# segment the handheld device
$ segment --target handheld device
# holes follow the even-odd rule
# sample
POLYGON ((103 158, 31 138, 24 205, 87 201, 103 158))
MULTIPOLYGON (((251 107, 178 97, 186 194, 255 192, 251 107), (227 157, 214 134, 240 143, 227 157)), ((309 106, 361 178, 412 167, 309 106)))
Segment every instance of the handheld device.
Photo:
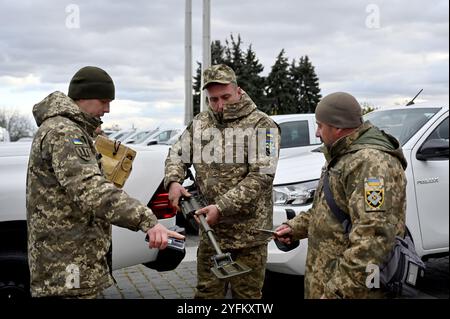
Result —
POLYGON ((260 232, 266 233, 269 234, 276 236, 276 232, 273 230, 271 230, 258 228, 256 229, 254 229, 260 232))
MULTIPOLYGON (((185 240, 177 239, 173 237, 168 237, 168 244, 167 248, 182 251, 185 249, 185 240)), ((145 241, 148 242, 149 240, 148 233, 145 238, 145 241)))

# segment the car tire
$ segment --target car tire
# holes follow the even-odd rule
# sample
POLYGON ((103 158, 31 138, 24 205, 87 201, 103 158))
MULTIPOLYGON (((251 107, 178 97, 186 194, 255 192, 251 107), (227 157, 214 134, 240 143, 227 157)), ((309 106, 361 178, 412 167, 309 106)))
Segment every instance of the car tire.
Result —
POLYGON ((30 278, 26 252, 2 252, 0 255, 0 300, 17 300, 31 298, 30 289, 30 278))
POLYGON ((265 279, 264 284, 262 290, 262 299, 276 300, 279 299, 304 299, 304 276, 284 274, 266 270, 265 275, 265 279))

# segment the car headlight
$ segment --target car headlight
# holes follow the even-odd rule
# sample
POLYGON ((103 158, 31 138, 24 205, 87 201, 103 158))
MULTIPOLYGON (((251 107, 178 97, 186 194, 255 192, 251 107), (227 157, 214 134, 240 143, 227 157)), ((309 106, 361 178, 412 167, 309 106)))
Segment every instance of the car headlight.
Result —
POLYGON ((315 191, 318 185, 319 180, 310 181, 296 184, 277 186, 273 186, 273 199, 274 205, 303 205, 309 202, 313 199, 315 191))

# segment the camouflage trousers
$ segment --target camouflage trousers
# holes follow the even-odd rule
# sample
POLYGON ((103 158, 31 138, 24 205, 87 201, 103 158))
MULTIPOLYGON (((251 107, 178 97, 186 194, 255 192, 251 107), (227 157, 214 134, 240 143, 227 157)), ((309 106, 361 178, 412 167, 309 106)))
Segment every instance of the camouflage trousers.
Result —
POLYGON ((207 243, 201 240, 197 252, 197 273, 198 279, 195 299, 224 299, 227 293, 228 287, 230 287, 233 299, 260 299, 265 276, 265 271, 267 259, 267 244, 259 246, 247 248, 230 250, 224 251, 231 253, 233 261, 241 263, 251 268, 252 272, 224 279, 219 279, 212 273, 210 269, 213 265, 211 257, 216 254, 215 250, 207 243))

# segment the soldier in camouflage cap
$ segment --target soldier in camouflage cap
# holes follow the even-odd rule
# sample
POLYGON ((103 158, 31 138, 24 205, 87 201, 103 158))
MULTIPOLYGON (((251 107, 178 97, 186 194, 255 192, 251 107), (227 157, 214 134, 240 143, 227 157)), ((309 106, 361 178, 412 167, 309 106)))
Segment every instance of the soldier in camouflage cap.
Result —
POLYGON ((93 298, 114 282, 110 274, 110 263, 111 223, 135 231, 141 230, 150 236, 149 247, 164 249, 167 245, 167 235, 184 238, 180 235, 168 230, 158 222, 151 210, 106 180, 101 171, 100 164, 92 139, 93 133, 102 124, 100 117, 109 111, 110 102, 114 99, 114 85, 109 75, 102 69, 90 66, 81 69, 73 77, 69 87, 69 97, 60 92, 54 92, 33 107, 33 114, 39 128, 32 143, 28 167, 26 198, 28 235, 28 257, 31 279, 31 292, 34 297, 93 298))
POLYGON ((324 144, 322 148, 326 160, 311 209, 298 215, 277 228, 278 239, 286 243, 294 239, 308 238, 308 249, 305 274, 305 298, 383 298, 389 296, 381 289, 372 288, 366 284, 369 274, 366 270, 369 265, 381 267, 393 247, 396 236, 403 236, 405 229, 406 195, 406 179, 404 171, 407 164, 400 145, 396 139, 375 127, 369 122, 362 122, 361 107, 354 97, 345 92, 337 92, 324 97, 316 108, 316 119, 318 126, 316 134, 324 144), (326 173, 328 176, 329 186, 336 203, 350 218, 352 226, 348 234, 327 203, 323 186, 326 173))
POLYGON ((208 98, 208 110, 197 115, 189 125, 176 144, 172 147, 166 160, 164 185, 169 191, 169 198, 177 208, 181 196, 189 196, 188 192, 181 186, 186 175, 186 171, 192 163, 195 169, 197 184, 210 205, 198 211, 197 214, 205 214, 208 223, 214 231, 221 249, 231 253, 233 260, 240 262, 252 268, 251 272, 243 275, 232 277, 227 280, 220 280, 209 270, 212 266, 211 258, 215 253, 205 233, 201 231, 197 257, 197 268, 198 280, 195 298, 224 298, 229 283, 233 298, 260 298, 264 279, 267 254, 267 244, 270 238, 256 231, 255 228, 271 229, 273 209, 272 194, 272 185, 277 163, 280 138, 278 125, 268 116, 259 110, 249 96, 237 85, 234 71, 226 65, 214 65, 204 71, 203 76, 208 98), (260 150, 264 149, 264 156, 256 156, 251 142, 262 137, 262 142, 260 150), (210 149, 214 150, 214 158, 210 159, 210 149), (239 132, 247 132, 246 139, 239 132))

